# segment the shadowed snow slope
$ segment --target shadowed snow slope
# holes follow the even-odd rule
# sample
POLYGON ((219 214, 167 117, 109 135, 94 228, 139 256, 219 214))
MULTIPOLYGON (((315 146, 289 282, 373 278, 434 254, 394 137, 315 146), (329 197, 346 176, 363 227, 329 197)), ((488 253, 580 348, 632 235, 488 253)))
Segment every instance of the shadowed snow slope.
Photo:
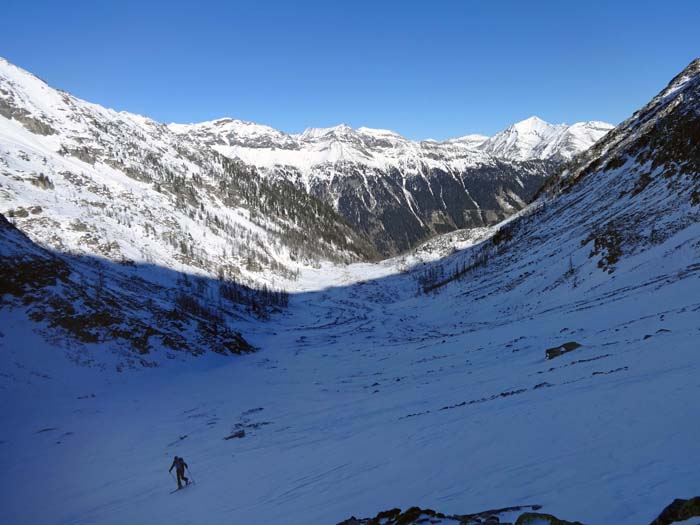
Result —
POLYGON ((290 297, 290 309, 244 332, 261 351, 231 359, 211 354, 195 359, 185 354, 160 359, 158 368, 118 374, 111 368, 75 367, 53 343, 35 332, 21 305, 2 306, 1 366, 0 505, 9 523, 268 523, 296 525, 337 523, 351 516, 372 516, 382 509, 417 505, 453 515, 515 505, 541 504, 544 512, 594 525, 649 523, 670 500, 697 494, 700 426, 692 411, 700 394, 698 349, 700 301, 700 212, 698 160, 700 65, 696 60, 653 101, 610 134, 552 184, 534 204, 500 227, 461 238, 459 251, 434 260, 445 248, 436 241, 405 257, 379 263, 302 269, 299 284, 318 286, 290 297), (196 485, 171 495, 175 483, 166 472, 174 454, 185 456, 196 485), (544 354, 549 348, 572 349, 549 361, 544 354))

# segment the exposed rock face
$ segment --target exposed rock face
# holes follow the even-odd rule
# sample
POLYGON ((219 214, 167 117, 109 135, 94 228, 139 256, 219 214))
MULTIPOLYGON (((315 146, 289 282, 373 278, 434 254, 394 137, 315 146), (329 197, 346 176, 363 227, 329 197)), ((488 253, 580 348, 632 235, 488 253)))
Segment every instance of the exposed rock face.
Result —
MULTIPOLYGON (((13 119, 19 121, 29 131, 41 135, 52 135, 58 133, 48 123, 38 118, 33 117, 26 109, 16 106, 12 98, 4 98, 0 97, 0 115, 8 119, 13 119)), ((7 91, 3 91, 0 87, 0 94, 10 93, 7 91)))
POLYGON ((121 371, 126 367, 156 366, 147 356, 153 352, 201 354, 211 351, 226 355, 248 353, 257 350, 240 333, 231 328, 240 315, 233 303, 227 302, 215 309, 206 306, 194 289, 178 288, 183 285, 177 272, 160 270, 161 285, 143 279, 131 267, 85 257, 59 255, 38 246, 0 214, 0 308, 21 308, 37 325, 37 330, 58 343, 65 339, 69 357, 76 362, 88 365, 92 363, 91 351, 110 349, 119 356, 115 366, 121 371), (168 281, 177 286, 163 286, 168 281))
POLYGON ((681 522, 700 515, 700 497, 695 497, 690 499, 676 499, 662 511, 660 515, 650 524, 652 525, 669 525, 675 522, 681 522))
POLYGON ((390 255, 404 251, 435 235, 465 228, 474 228, 493 224, 500 221, 521 209, 540 187, 544 179, 557 167, 554 163, 542 161, 525 162, 518 166, 505 162, 495 161, 491 164, 466 168, 460 171, 450 171, 440 168, 426 168, 419 173, 408 176, 396 169, 368 176, 361 166, 351 166, 343 177, 336 177, 329 180, 314 180, 308 189, 313 195, 326 202, 335 202, 338 212, 359 230, 370 237, 381 254, 390 255))

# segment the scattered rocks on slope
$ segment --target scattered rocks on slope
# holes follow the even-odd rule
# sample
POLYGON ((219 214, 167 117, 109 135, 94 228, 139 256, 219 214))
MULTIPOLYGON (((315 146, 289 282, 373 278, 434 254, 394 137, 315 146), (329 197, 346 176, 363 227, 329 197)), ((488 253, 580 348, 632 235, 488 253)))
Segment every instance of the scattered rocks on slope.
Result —
MULTIPOLYGON (((337 525, 416 525, 420 524, 445 525, 552 525, 584 525, 578 521, 569 521, 558 518, 554 515, 538 512, 541 508, 540 504, 530 506, 519 506, 483 511, 475 514, 459 515, 448 515, 429 509, 422 509, 418 507, 412 507, 402 512, 400 508, 395 508, 380 512, 373 518, 361 518, 352 517, 337 525), (522 512, 513 523, 505 522, 500 519, 512 519, 513 515, 522 512)), ((650 525, 668 525, 688 520, 694 517, 700 517, 700 496, 689 499, 676 499, 664 509, 661 513, 650 525)))
POLYGON ((241 429, 233 432, 229 435, 225 437, 224 436, 224 440, 239 439, 245 437, 245 431, 241 429))
POLYGON ((559 346, 550 348, 546 350, 546 359, 552 359, 574 350, 582 346, 582 345, 574 341, 569 341, 559 346))
MULTIPOLYGON (((504 514, 528 510, 537 511, 542 507, 538 505, 525 506, 508 507, 500 509, 488 510, 473 514, 461 515, 448 515, 429 509, 422 509, 418 507, 412 507, 402 512, 400 508, 395 508, 380 512, 375 517, 360 519, 353 516, 337 525, 403 525, 426 524, 485 525, 513 525, 499 520, 504 514)), ((552 525, 574 525, 579 522, 554 521, 552 525)), ((522 515, 537 515, 532 512, 527 512, 522 515)), ((534 522, 522 522, 526 523, 536 523, 534 522)))

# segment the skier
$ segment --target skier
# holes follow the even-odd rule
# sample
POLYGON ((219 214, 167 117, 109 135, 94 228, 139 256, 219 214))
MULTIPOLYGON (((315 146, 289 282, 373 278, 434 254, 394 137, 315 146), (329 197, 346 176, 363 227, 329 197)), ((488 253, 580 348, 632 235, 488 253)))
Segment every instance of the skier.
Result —
POLYGON ((189 479, 185 475, 185 470, 188 466, 182 457, 175 456, 172 464, 169 470, 170 473, 174 467, 176 468, 177 480, 178 485, 178 489, 182 488, 181 480, 185 480, 186 486, 190 483, 189 479))

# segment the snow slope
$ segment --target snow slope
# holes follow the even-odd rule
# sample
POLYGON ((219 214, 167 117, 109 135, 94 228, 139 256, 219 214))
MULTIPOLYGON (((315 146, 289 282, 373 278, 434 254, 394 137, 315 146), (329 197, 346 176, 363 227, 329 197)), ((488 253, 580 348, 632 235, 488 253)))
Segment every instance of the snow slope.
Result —
POLYGON ((0 430, 0 504, 9 523, 232 523, 335 524, 353 515, 369 517, 386 508, 419 505, 454 515, 507 506, 538 504, 561 518, 593 525, 649 523, 672 498, 697 496, 700 425, 693 411, 700 391, 698 349, 700 298, 700 222, 696 136, 700 127, 700 61, 695 61, 649 104, 602 141, 530 207, 482 237, 462 238, 461 250, 434 260, 442 245, 436 241, 407 256, 378 263, 302 268, 299 285, 307 290, 294 295, 291 309, 246 332, 261 351, 232 360, 209 354, 200 359, 170 360, 157 369, 130 373, 72 367, 49 341, 36 335, 22 308, 2 308, 0 430), (174 454, 185 456, 197 484, 176 494, 167 470, 174 454), (574 342, 581 346, 548 361, 544 351, 574 342), (431 268, 441 277, 426 295, 424 277, 431 268))
MULTIPOLYGON (((21 318, 4 323, 1 354, 25 367, 11 366, 16 383, 5 380, 1 409, 4 422, 0 460, 4 473, 0 498, 10 523, 143 523, 169 521, 176 523, 336 523, 352 515, 370 515, 393 506, 421 505, 456 514, 513 504, 541 504, 559 516, 594 524, 648 522, 673 497, 690 494, 697 483, 698 424, 688 416, 688 403, 698 395, 696 348, 698 296, 697 271, 683 280, 677 272, 698 260, 686 239, 699 234, 697 227, 641 259, 632 259, 613 281, 590 264, 591 281, 573 290, 566 283, 545 294, 557 267, 506 294, 489 291, 518 281, 520 270, 481 279, 434 296, 415 297, 415 282, 403 276, 347 284, 371 277, 369 267, 348 267, 346 276, 334 274, 338 287, 295 298, 293 312, 255 340, 264 350, 230 365, 213 358, 131 375, 88 374, 86 370, 66 370, 44 360, 52 354, 21 318), (173 454, 184 455, 198 484, 181 494, 167 494, 174 484, 166 472, 173 454), (543 349, 574 339, 584 345, 576 352, 546 363, 543 349), (659 268, 656 264, 663 252, 681 246, 674 260, 659 268), (20 348, 36 344, 34 362, 20 348), (246 434, 242 439, 224 439, 242 428, 246 434)), ((534 255, 522 265, 537 266, 541 256, 534 255)), ((567 264, 557 261, 562 274, 567 264)))

